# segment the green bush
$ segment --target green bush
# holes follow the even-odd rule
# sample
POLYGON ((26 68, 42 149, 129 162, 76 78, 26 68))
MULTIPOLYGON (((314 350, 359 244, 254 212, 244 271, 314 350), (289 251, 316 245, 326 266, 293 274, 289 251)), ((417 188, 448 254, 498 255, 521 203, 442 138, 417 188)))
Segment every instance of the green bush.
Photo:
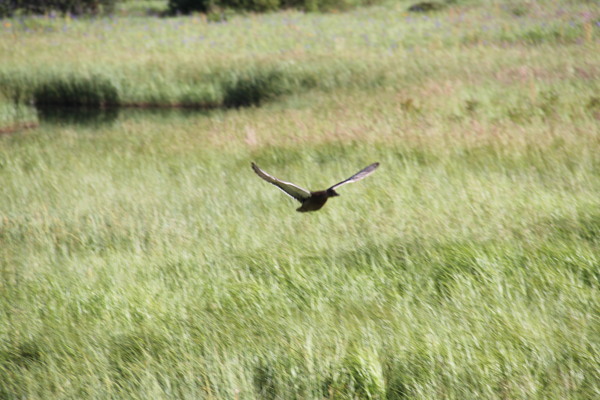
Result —
POLYGON ((308 11, 320 11, 336 9, 347 9, 358 6, 372 4, 377 2, 377 0, 169 0, 169 11, 173 14, 188 14, 192 12, 207 12, 216 9, 229 9, 261 12, 282 9, 293 8, 308 11))
POLYGON ((171 14, 176 14, 180 13, 184 14, 188 14, 195 11, 200 12, 206 12, 210 10, 214 5, 215 1, 211 0, 169 0, 168 7, 171 14))
POLYGON ((44 14, 52 12, 59 12, 65 14, 81 15, 86 14, 90 14, 109 13, 113 11, 117 0, 8 0, 0 2, 0 17, 10 17, 16 13, 27 14, 44 14))
POLYGON ((282 8, 281 0, 169 0, 169 10, 171 14, 188 14, 192 12, 208 12, 215 9, 230 9, 252 11, 270 11, 282 8))

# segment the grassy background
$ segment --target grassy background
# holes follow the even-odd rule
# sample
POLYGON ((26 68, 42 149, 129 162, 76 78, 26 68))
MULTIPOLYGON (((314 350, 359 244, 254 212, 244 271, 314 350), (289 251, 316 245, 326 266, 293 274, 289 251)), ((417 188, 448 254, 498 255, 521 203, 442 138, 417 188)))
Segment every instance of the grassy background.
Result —
POLYGON ((45 17, 3 21, 0 48, 4 127, 26 121, 40 122, 40 128, 0 136, 0 398, 390 398, 596 398, 600 392, 600 250, 599 34, 597 5, 587 2, 545 2, 541 8, 526 2, 507 5, 463 3, 435 14, 403 14, 409 3, 329 15, 286 13, 232 17, 228 22, 208 23, 199 16, 171 19, 117 16, 113 18, 74 20, 45 17), (383 164, 370 179, 346 187, 319 213, 296 214, 294 202, 251 173, 251 160, 275 175, 313 189, 323 188, 376 160, 383 164), (118 110, 87 121, 53 119, 28 105, 39 98, 40 88, 76 99, 87 92, 87 107, 100 108, 110 105, 183 105, 218 108, 209 112, 118 110), (245 99, 260 94, 256 107, 228 109, 227 95, 246 87, 245 99), (115 104, 94 99, 114 93, 115 104))

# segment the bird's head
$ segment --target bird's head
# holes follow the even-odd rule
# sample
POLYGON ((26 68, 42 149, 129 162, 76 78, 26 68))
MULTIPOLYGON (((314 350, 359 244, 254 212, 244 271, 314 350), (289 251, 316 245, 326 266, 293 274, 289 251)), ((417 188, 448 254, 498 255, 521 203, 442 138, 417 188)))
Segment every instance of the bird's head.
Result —
POLYGON ((327 193, 328 195, 328 197, 335 197, 340 195, 333 189, 328 189, 327 193))

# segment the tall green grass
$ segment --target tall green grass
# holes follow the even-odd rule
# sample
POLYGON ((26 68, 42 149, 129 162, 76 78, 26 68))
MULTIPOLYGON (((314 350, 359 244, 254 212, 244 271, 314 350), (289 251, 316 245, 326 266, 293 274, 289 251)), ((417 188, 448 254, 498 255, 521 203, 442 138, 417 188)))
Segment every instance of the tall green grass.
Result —
POLYGON ((33 90, 32 96, 35 104, 42 107, 49 105, 59 107, 65 107, 74 106, 100 108, 110 105, 115 106, 119 104, 119 95, 115 86, 106 78, 93 76, 86 79, 81 79, 75 76, 64 78, 52 78, 37 85, 33 90))
POLYGON ((506 397, 517 398, 593 398, 598 388, 597 370, 598 248, 599 219, 597 194, 600 183, 596 134, 589 129, 568 130, 574 120, 533 120, 522 125, 507 119, 475 142, 459 131, 466 127, 451 115, 435 114, 427 119, 432 126, 419 128, 423 118, 397 112, 392 93, 349 94, 309 95, 316 107, 249 109, 194 117, 122 116, 112 124, 93 128, 51 125, 28 137, 10 136, 2 138, 2 300, 3 304, 2 389, 7 397, 66 397, 84 394, 91 397, 402 398, 506 397), (376 159, 383 164, 369 180, 349 186, 318 214, 296 214, 294 202, 255 176, 248 166, 253 159, 273 174, 311 188, 323 187, 376 159), (350 138, 334 139, 334 129, 346 130, 350 138), (397 132, 387 133, 387 126, 406 126, 397 132), (370 132, 355 131, 366 124, 373 124, 370 132), (550 128, 564 133, 547 139, 550 128))
MULTIPOLYGON (((372 8, 341 15, 275 14, 234 19, 233 25, 204 23, 198 18, 127 23, 118 20, 102 41, 91 36, 78 43, 66 33, 15 32, 22 44, 1 64, 3 85, 26 95, 57 76, 67 88, 87 77, 102 77, 114 87, 122 104, 179 104, 188 92, 191 104, 210 97, 219 106, 231 92, 230 108, 201 113, 121 111, 93 124, 41 118, 40 128, 0 137, 0 398, 198 398, 283 399, 596 398, 600 390, 600 326, 598 322, 600 274, 600 164, 596 30, 588 42, 581 27, 581 43, 557 40, 484 43, 460 40, 493 16, 506 17, 507 30, 520 31, 522 22, 537 18, 535 7, 516 17, 509 8, 469 7, 439 11, 440 16, 464 15, 446 44, 440 45, 434 20, 392 22, 391 9, 372 8), (347 186, 318 213, 295 213, 296 203, 251 172, 251 160, 278 177, 311 189, 324 188, 376 160, 382 165, 369 179, 347 186), (315 43, 315 52, 274 55, 289 39, 289 17, 302 29, 320 26, 322 38, 345 30, 366 14, 376 21, 365 27, 374 39, 385 32, 404 32, 408 47, 392 51, 385 46, 367 46, 360 36, 315 43), (147 44, 155 52, 130 64, 125 62, 125 44, 143 36, 145 23, 174 39, 176 22, 183 31, 197 24, 206 35, 233 34, 215 52, 191 53, 182 46, 159 52, 159 38, 147 44), (54 39, 64 39, 62 65, 42 71, 41 64, 58 59, 56 53, 36 51, 54 39), (241 26, 252 26, 253 41, 235 33, 241 26), (363 61, 350 53, 364 49, 363 61), (220 55, 224 47, 240 51, 220 55)), ((586 3, 549 3, 573 13, 593 9, 586 3)), ((106 20, 71 21, 94 34, 106 20)))

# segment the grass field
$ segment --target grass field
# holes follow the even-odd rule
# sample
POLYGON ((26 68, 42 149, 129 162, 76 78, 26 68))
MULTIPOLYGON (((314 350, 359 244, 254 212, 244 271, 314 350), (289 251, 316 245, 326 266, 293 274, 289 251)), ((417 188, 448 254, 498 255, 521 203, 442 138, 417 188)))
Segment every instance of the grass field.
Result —
POLYGON ((230 17, 226 22, 208 22, 200 15, 164 19, 142 15, 84 19, 41 17, 0 21, 0 126, 7 129, 0 137, 0 398, 413 399, 595 399, 600 395, 600 8, 592 1, 553 1, 500 3, 464 1, 432 14, 405 13, 409 2, 332 14, 279 13, 230 17), (295 213, 296 203, 252 173, 251 160, 278 177, 312 189, 325 188, 377 160, 382 165, 369 179, 347 186, 318 213, 295 213), (85 105, 98 113, 85 122, 45 107, 85 105))

